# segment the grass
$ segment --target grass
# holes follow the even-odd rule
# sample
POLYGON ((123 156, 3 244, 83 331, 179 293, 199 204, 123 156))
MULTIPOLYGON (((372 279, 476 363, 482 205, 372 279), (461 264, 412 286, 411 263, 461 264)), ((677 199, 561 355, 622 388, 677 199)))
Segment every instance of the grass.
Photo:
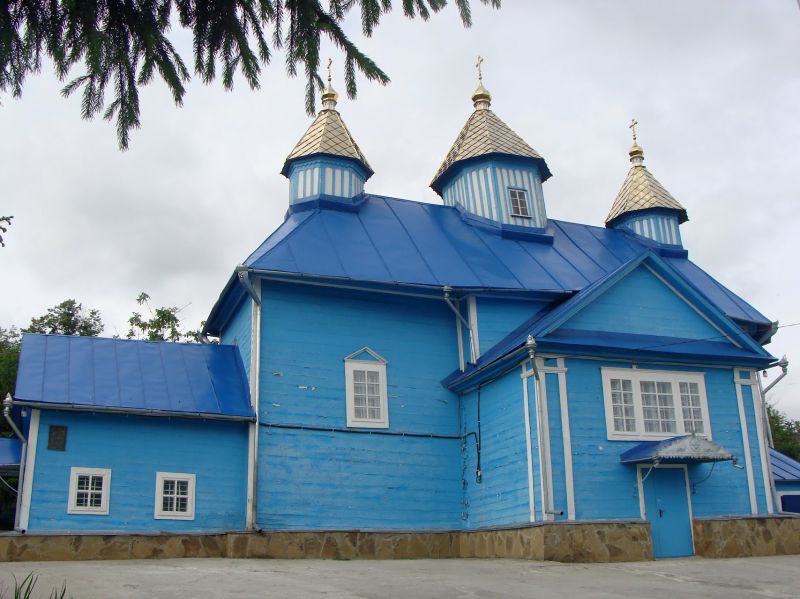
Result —
MULTIPOLYGON (((34 599, 34 591, 39 577, 34 575, 31 571, 25 578, 19 581, 14 577, 14 590, 13 599, 34 599)), ((48 596, 48 599, 66 599, 67 595, 66 582, 61 587, 53 589, 48 596)), ((6 595, 0 590, 0 599, 5 599, 6 595)))

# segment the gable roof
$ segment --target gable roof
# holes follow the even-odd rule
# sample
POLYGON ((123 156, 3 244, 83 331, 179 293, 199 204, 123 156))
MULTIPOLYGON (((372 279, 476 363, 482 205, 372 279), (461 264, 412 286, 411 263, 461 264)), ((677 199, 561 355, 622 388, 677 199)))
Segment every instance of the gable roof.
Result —
POLYGON ((370 166, 341 117, 340 113, 334 109, 323 109, 312 123, 287 157, 280 174, 288 176, 290 164, 296 159, 321 154, 350 159, 360 163, 367 171, 367 180, 373 173, 370 166))
POLYGON ((773 477, 776 482, 800 482, 800 462, 793 459, 772 448, 769 448, 770 456, 771 469, 773 477))
POLYGON ((23 334, 15 398, 16 403, 47 408, 193 417, 216 419, 253 420, 254 415, 249 398, 249 389, 238 348, 230 345, 209 345, 53 335, 23 334))
POLYGON ((487 108, 475 110, 469 118, 454 142, 431 182, 431 186, 438 194, 441 190, 441 184, 447 171, 457 162, 486 155, 495 154, 507 155, 535 159, 542 169, 541 176, 543 182, 552 175, 542 156, 509 127, 493 112, 487 108))
POLYGON ((489 376, 504 364, 503 360, 523 350, 529 337, 535 340, 540 349, 558 350, 602 347, 608 355, 686 360, 723 361, 727 363, 747 363, 765 366, 776 360, 732 321, 728 315, 693 286, 668 262, 650 250, 646 251, 607 275, 598 279, 567 299, 558 300, 526 321, 481 355, 479 359, 464 371, 456 370, 441 382, 450 389, 460 389, 468 382, 472 384, 489 376), (712 339, 700 339, 617 332, 566 329, 561 327, 608 289, 641 265, 646 265, 665 278, 675 291, 686 296, 720 333, 712 339))

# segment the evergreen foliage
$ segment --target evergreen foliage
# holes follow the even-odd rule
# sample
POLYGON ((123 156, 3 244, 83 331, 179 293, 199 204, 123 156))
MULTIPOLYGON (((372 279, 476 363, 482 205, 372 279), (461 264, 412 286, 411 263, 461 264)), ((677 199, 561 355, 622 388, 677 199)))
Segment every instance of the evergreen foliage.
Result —
MULTIPOLYGON (((219 69, 224 89, 232 90, 236 73, 241 73, 251 88, 258 89, 261 68, 269 63, 275 49, 284 49, 286 72, 293 77, 301 68, 306 78, 306 110, 313 114, 316 90, 323 85, 319 75, 321 39, 326 37, 343 53, 346 88, 349 97, 356 97, 356 71, 368 80, 386 84, 390 78, 344 34, 342 23, 349 11, 360 8, 362 33, 371 37, 382 15, 392 10, 392 0, 329 0, 325 9, 321 0, 234 0, 227 2, 204 2, 196 0, 103 0, 8 0, 0 3, 0 89, 20 97, 27 74, 40 71, 43 53, 53 61, 59 79, 65 80, 74 66, 83 63, 84 73, 69 81, 61 92, 65 97, 82 88, 82 116, 88 120, 101 113, 106 120, 115 120, 120 148, 128 148, 130 130, 140 126, 139 87, 151 82, 156 72, 167 85, 176 104, 181 106, 191 74, 168 36, 174 24, 193 32, 194 72, 207 84, 215 79, 219 69), (114 98, 106 107, 104 96, 109 87, 114 98)), ((448 0, 400 0, 405 17, 426 19, 446 6, 448 0)), ((470 0, 455 0, 464 26, 471 25, 470 0)), ((501 0, 480 0, 485 4, 499 8, 501 0)))
POLYGON ((800 420, 792 420, 774 407, 768 404, 767 407, 768 415, 773 438, 774 448, 780 452, 796 460, 800 461, 800 420))

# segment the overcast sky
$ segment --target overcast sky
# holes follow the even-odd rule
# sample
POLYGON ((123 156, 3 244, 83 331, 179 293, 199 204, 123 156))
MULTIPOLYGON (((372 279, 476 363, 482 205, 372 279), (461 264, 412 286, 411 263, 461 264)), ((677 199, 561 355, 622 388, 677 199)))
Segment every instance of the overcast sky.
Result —
MULTIPOLYGON (((356 102, 340 97, 340 112, 375 171, 366 191, 429 202, 440 202, 427 185, 472 109, 476 55, 484 56, 484 82, 493 95, 493 110, 545 158, 554 175, 544 186, 548 217, 601 225, 629 168, 630 118, 636 117, 648 168, 687 209, 690 219, 681 229, 690 258, 775 321, 800 324, 800 283, 798 279, 800 158, 800 11, 796 0, 636 1, 506 1, 496 12, 473 0, 474 27, 463 29, 453 5, 427 23, 403 19, 396 0, 396 13, 385 17, 372 39, 361 39, 357 13, 348 20, 347 31, 393 80, 386 88, 361 80, 356 102)), ((142 130, 133 133, 130 151, 119 152, 113 124, 81 121, 78 96, 65 100, 50 66, 28 80, 21 100, 3 97, 0 109, 0 215, 15 215, 0 255, 2 278, 0 326, 23 326, 57 302, 71 297, 102 312, 107 335, 124 334, 139 291, 148 291, 155 305, 179 306, 184 321, 193 327, 205 318, 234 267, 282 222, 288 203, 288 183, 279 173, 285 158, 312 120, 304 113, 303 79, 286 79, 281 55, 264 72, 262 89, 253 93, 240 79, 233 93, 192 81, 183 108, 175 108, 163 83, 152 83, 142 94, 142 130)), ((800 326, 781 329, 768 350, 795 360, 792 373, 771 393, 771 400, 791 416, 800 419, 800 326)), ((192 64, 190 34, 178 30, 173 37, 187 64, 192 64)), ((341 56, 327 47, 323 55, 334 57, 334 85, 344 97, 341 56)))

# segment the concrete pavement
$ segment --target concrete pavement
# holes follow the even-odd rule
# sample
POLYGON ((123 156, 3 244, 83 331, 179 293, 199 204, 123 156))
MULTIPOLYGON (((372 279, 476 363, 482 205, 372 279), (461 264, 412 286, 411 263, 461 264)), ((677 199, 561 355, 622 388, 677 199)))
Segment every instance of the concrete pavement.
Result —
POLYGON ((52 589, 66 581, 68 594, 76 599, 139 598, 317 597, 338 598, 419 598, 596 597, 645 597, 652 599, 686 596, 710 598, 759 597, 800 597, 800 556, 708 560, 697 558, 614 564, 567 564, 513 560, 483 560, 479 559, 363 561, 306 560, 200 559, 0 563, 0 596, 13 596, 13 575, 20 579, 33 570, 39 577, 35 597, 47 597, 52 589))

